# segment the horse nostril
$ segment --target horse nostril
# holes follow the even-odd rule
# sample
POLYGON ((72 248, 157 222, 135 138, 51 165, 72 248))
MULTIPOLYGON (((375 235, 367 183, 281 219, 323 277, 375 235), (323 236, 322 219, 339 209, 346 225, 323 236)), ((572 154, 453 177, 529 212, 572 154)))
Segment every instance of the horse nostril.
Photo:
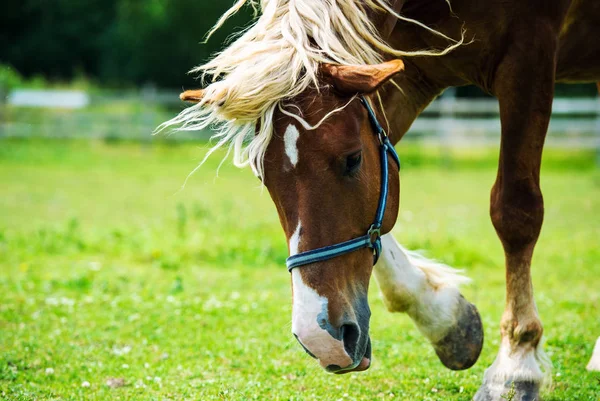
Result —
POLYGON ((353 357, 360 338, 360 329, 356 323, 347 323, 341 326, 341 334, 345 350, 351 357, 353 357))

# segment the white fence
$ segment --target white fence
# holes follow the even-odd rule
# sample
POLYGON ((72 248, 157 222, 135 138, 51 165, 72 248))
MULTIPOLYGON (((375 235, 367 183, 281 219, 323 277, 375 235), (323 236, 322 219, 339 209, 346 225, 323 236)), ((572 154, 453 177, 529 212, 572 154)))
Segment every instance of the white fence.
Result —
MULTIPOLYGON (((99 96, 62 92, 57 94, 52 91, 11 93, 6 99, 12 104, 0 104, 0 137, 105 138, 141 140, 146 141, 153 140, 151 133, 157 125, 173 116, 185 106, 178 98, 176 93, 157 92, 151 89, 146 89, 138 94, 99 96), (54 96, 70 102, 77 100, 77 107, 66 108, 50 101, 54 96), (54 107, 45 110, 50 104, 54 107)), ((498 145, 500 136, 499 103, 494 99, 467 99, 455 98, 453 90, 448 90, 444 95, 430 105, 415 122, 404 140, 452 147, 498 145)), ((580 99, 554 99, 553 114, 548 134, 547 145, 553 147, 597 149, 600 158, 600 98, 584 98, 580 99)), ((172 140, 205 140, 211 133, 179 133, 168 138, 172 140)))
POLYGON ((44 90, 23 89, 12 91, 7 98, 7 103, 12 106, 29 107, 61 108, 66 109, 78 109, 83 108, 89 105, 89 97, 85 92, 72 90, 44 90))
MULTIPOLYGON (((450 95, 445 95, 431 104, 414 123, 406 139, 410 140, 412 133, 419 136, 418 140, 426 142, 455 146, 469 146, 498 144, 501 130, 498 101, 492 98, 478 99, 460 99, 450 95)), ((592 148, 600 150, 600 97, 579 99, 567 98, 559 98, 554 100, 552 117, 546 142, 549 147, 592 148)))

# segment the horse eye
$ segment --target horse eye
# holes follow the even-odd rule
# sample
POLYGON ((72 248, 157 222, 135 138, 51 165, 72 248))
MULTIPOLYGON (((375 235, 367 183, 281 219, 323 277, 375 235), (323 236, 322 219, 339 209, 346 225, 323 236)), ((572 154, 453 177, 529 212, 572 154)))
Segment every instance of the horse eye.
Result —
POLYGON ((346 158, 346 162, 345 175, 351 175, 355 174, 358 170, 361 164, 362 160, 362 152, 360 151, 350 155, 346 158))

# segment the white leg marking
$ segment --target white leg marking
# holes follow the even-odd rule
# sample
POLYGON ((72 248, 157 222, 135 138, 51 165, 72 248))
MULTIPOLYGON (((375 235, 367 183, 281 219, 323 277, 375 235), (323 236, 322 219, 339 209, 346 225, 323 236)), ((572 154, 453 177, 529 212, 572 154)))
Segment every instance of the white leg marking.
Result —
POLYGON ((299 155, 297 145, 297 141, 299 137, 299 132, 295 125, 290 124, 287 128, 284 134, 284 140, 285 152, 289 159, 293 167, 295 167, 299 159, 299 155))
POLYGON ((509 338, 505 337, 502 340, 499 351, 495 360, 491 366, 485 371, 483 385, 494 392, 500 394, 504 392, 507 381, 526 382, 532 382, 547 385, 551 383, 551 377, 549 376, 552 366, 550 359, 543 351, 543 338, 538 344, 537 349, 531 349, 531 347, 517 347, 512 350, 509 338))
POLYGON ((459 285, 470 281, 467 277, 461 276, 458 271, 442 264, 427 259, 417 253, 405 250, 390 233, 382 236, 383 254, 375 267, 374 272, 388 310, 396 312, 406 312, 416 324, 419 329, 430 341, 435 342, 441 340, 456 323, 456 307, 460 294, 458 289, 459 285))
MULTIPOLYGON (((327 318, 327 312, 328 302, 327 298, 320 296, 316 291, 305 284, 302 279, 300 269, 293 269, 292 274, 293 303, 292 324, 292 331, 305 348, 318 358, 322 366, 337 365, 343 368, 352 364, 352 360, 345 350, 343 342, 332 337, 327 330, 319 326, 319 319, 327 318)), ((297 227, 289 240, 289 251, 290 255, 298 254, 301 238, 301 221, 298 221, 297 227)))
POLYGON ((592 371, 600 371, 600 336, 596 342, 592 357, 590 361, 587 366, 587 370, 592 371))

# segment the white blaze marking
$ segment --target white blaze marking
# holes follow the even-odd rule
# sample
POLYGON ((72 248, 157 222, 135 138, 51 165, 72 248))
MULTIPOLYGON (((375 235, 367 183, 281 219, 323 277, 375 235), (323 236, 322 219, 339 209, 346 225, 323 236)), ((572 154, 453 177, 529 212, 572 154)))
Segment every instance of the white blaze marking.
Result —
POLYGON ((300 272, 299 268, 292 270, 293 302, 292 331, 303 345, 307 349, 315 356, 319 359, 320 364, 324 367, 331 365, 337 365, 341 367, 346 367, 352 364, 352 360, 345 350, 343 342, 332 337, 325 329, 321 328, 318 322, 318 318, 322 311, 327 309, 327 299, 319 295, 311 288, 304 284, 300 272))
POLYGON ((299 246, 300 242, 300 233, 302 225, 300 220, 299 219, 297 227, 295 231, 292 235, 289 240, 289 250, 290 256, 292 256, 298 253, 299 246))
POLYGON ((299 137, 299 132, 297 128, 292 124, 290 124, 285 131, 284 138, 285 152, 294 168, 298 162, 299 156, 298 154, 297 141, 299 137))
MULTIPOLYGON (((335 365, 345 367, 352 364, 352 360, 346 352, 342 341, 334 339, 328 332, 319 326, 318 317, 323 310, 327 310, 328 299, 319 295, 316 291, 305 284, 302 279, 300 269, 292 269, 293 303, 292 331, 309 351, 318 358, 322 366, 335 365)), ((289 250, 290 256, 298 253, 300 244, 302 223, 298 221, 297 227, 289 240, 289 250)))

